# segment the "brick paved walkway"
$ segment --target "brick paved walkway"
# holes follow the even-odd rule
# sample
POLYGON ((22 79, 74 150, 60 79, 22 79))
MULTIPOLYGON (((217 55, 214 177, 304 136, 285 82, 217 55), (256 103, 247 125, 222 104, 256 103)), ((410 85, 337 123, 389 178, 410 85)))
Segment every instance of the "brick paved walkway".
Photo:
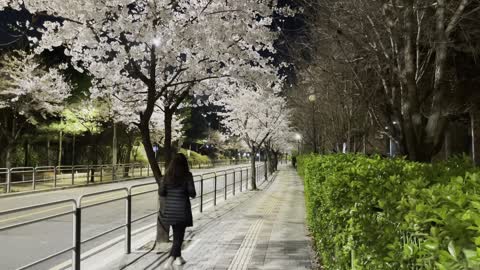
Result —
MULTIPOLYGON (((211 269, 232 270, 263 269, 282 270, 311 269, 311 257, 312 253, 305 223, 305 213, 303 185, 299 177, 293 169, 283 167, 271 183, 263 186, 261 191, 244 193, 231 200, 226 201, 214 208, 209 209, 194 219, 195 226, 187 234, 187 239, 182 256, 188 261, 186 265, 174 269, 195 270, 211 269)), ((115 266, 109 265, 107 269, 159 269, 167 255, 158 255, 153 253, 143 254, 142 258, 138 259, 139 253, 130 255, 115 266), (130 263, 136 256, 138 260, 130 263)))

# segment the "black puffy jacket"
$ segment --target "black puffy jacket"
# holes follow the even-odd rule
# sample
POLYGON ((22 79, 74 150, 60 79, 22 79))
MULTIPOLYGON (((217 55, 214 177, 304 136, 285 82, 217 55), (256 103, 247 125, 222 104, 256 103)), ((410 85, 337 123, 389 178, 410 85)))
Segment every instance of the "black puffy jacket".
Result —
POLYGON ((190 198, 196 198, 196 192, 192 174, 190 172, 183 181, 175 181, 178 183, 172 184, 168 183, 162 186, 159 191, 159 196, 165 197, 165 201, 164 205, 160 207, 160 214, 161 222, 165 225, 178 225, 193 226, 193 222, 190 198))

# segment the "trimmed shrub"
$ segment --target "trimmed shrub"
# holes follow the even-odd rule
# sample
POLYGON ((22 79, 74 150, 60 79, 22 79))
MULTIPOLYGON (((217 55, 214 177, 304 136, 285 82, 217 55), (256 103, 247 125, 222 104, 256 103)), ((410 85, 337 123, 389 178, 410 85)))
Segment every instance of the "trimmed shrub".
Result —
POLYGON ((380 157, 368 157, 360 155, 328 155, 326 156, 303 156, 298 159, 298 170, 304 181, 308 224, 315 238, 316 246, 325 269, 441 269, 480 269, 480 174, 467 159, 457 158, 446 162, 434 164, 424 164, 407 161, 403 159, 384 159, 380 157))

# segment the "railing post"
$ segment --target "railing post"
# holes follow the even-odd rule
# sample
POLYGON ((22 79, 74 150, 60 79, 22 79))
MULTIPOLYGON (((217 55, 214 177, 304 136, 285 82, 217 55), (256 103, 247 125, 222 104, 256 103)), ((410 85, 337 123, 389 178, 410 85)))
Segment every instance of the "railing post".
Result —
POLYGON ((116 181, 115 180, 116 172, 116 165, 112 165, 112 182, 116 181))
POLYGON ((242 192, 242 188, 243 184, 242 182, 243 180, 243 169, 240 169, 240 192, 242 192))
POLYGON ((7 168, 7 174, 6 189, 6 193, 10 193, 11 191, 11 168, 7 168))
POLYGON ((100 182, 103 182, 103 165, 100 165, 100 182))
POLYGON ((236 176, 236 172, 234 168, 233 175, 233 196, 235 196, 235 186, 236 176))
POLYGON ((77 207, 75 211, 74 222, 74 248, 72 256, 72 268, 75 270, 80 270, 81 266, 81 213, 81 208, 77 207))
POLYGON ((227 173, 225 170, 224 179, 224 199, 227 200, 227 187, 228 189, 227 183, 228 185, 227 177, 227 173))
POLYGON ((126 218, 125 237, 125 250, 126 254, 130 254, 131 252, 131 229, 132 211, 131 209, 132 205, 132 201, 131 190, 129 190, 128 193, 126 200, 126 218))
POLYGON ((146 168, 147 169, 146 173, 147 171, 147 176, 149 176, 150 170, 150 165, 148 164, 146 168))
POLYGON ((203 212, 203 175, 201 176, 200 187, 200 212, 203 212))
POLYGON ((214 206, 216 205, 217 193, 217 175, 218 174, 214 173, 215 174, 214 181, 214 206))
POLYGON ((57 168, 58 167, 54 166, 54 187, 58 186, 57 185, 57 168))
POLYGON ((143 165, 143 163, 140 167, 140 177, 142 177, 143 165))
POLYGON ((36 167, 33 168, 32 177, 32 189, 35 190, 36 188, 36 167))

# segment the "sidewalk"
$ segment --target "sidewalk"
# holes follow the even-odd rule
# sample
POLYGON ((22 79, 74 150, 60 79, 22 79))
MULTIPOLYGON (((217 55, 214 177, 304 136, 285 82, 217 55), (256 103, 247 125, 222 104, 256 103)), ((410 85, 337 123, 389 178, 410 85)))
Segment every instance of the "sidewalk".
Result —
MULTIPOLYGON (((207 210, 195 218, 194 222, 195 226, 188 231, 182 256, 187 260, 187 264, 182 267, 176 267, 175 269, 195 270, 212 269, 232 270, 251 269, 286 269, 290 270, 299 269, 311 269, 311 257, 312 253, 305 223, 305 212, 303 186, 299 177, 293 169, 283 167, 272 181, 261 187, 261 191, 244 193, 207 210)), ((88 270, 95 265, 97 269, 160 269, 168 254, 156 254, 147 250, 138 250, 130 255, 125 255, 122 259, 104 264, 107 260, 89 265, 88 270)))

